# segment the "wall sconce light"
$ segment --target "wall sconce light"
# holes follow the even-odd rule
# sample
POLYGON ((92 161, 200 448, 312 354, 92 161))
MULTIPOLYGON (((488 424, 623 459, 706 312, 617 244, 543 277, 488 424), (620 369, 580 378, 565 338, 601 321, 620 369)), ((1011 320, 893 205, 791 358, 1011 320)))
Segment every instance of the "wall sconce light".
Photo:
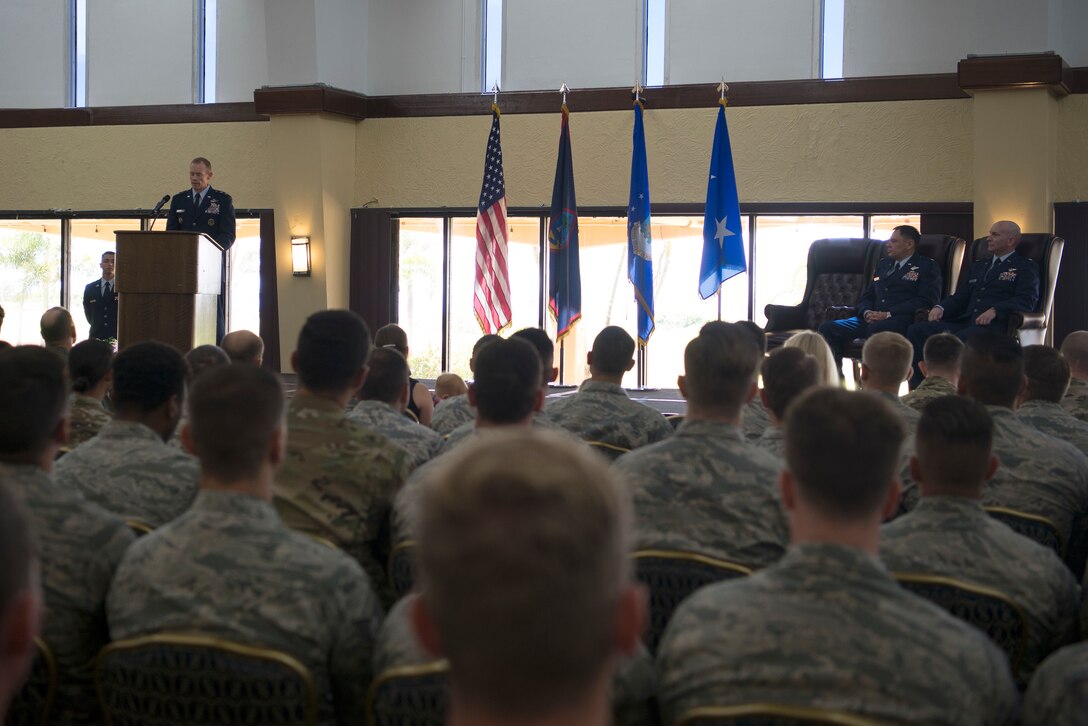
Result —
POLYGON ((311 276, 310 246, 310 236, 291 237, 292 265, 293 276, 311 276))

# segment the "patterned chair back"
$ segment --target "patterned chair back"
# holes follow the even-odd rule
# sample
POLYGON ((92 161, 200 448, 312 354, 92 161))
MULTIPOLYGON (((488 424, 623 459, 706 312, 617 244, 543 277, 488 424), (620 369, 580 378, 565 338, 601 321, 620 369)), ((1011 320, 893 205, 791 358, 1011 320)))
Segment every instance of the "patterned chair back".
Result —
POLYGON ((650 626, 646 636, 647 648, 654 653, 674 610, 685 598, 701 587, 724 580, 750 575, 752 571, 748 568, 735 563, 692 552, 664 550, 641 550, 634 553, 636 576, 650 591, 650 626))
POLYGON ((444 726, 448 702, 448 663, 444 660, 419 666, 407 666, 390 669, 378 675, 372 684, 368 695, 367 726, 444 726))
POLYGON ((893 573, 897 581, 906 589, 941 607, 957 617, 984 631, 1007 654, 1013 672, 1017 673, 1027 647, 1027 619, 1022 609, 1002 592, 941 576, 911 573, 893 573))
POLYGON ((1066 555, 1066 545, 1063 537, 1057 526, 1047 518, 1007 508, 990 506, 985 508, 990 517, 1001 522, 1020 534, 1051 549, 1060 557, 1064 559, 1066 555))
POLYGON ((29 677, 23 687, 15 696, 10 704, 5 722, 5 726, 44 726, 50 722, 50 715, 55 698, 57 685, 57 666, 54 654, 49 646, 39 638, 35 638, 36 650, 29 677))
POLYGON ((115 726, 145 726, 254 724, 311 726, 316 722, 318 707, 317 689, 311 673, 295 658, 276 651, 251 647, 214 638, 180 634, 159 634, 112 643, 104 648, 96 660, 95 681, 106 722, 115 726))
POLYGON ((411 591, 415 581, 415 564, 414 560, 416 544, 414 540, 407 540, 394 546, 389 557, 388 572, 391 588, 397 600, 411 591))
POLYGON ((844 712, 805 706, 795 706, 780 704, 755 703, 723 707, 703 707, 694 709, 681 715, 675 726, 794 726, 829 725, 852 726, 878 726, 878 722, 844 712))
POLYGON ((585 442, 594 450, 613 461, 631 450, 629 449, 604 442, 594 441, 585 442))

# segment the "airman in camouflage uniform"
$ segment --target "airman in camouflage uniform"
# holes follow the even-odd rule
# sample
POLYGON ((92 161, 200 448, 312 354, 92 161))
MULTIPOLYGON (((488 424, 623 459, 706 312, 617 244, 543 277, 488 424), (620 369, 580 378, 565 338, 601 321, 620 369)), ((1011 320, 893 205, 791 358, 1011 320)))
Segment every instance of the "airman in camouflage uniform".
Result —
POLYGON ((434 431, 411 420, 386 403, 379 401, 360 401, 347 415, 348 419, 357 423, 366 428, 386 436, 390 441, 406 451, 410 468, 414 469, 432 459, 441 448, 443 443, 442 437, 434 431))
POLYGON ((200 493, 189 512, 140 540, 126 555, 114 579, 108 601, 109 628, 115 640, 165 631, 193 632, 278 650, 297 657, 315 678, 321 696, 319 714, 321 723, 362 723, 366 690, 371 679, 370 658, 382 611, 362 570, 350 557, 285 528, 270 503, 248 494, 207 490, 200 493))
POLYGON ((1076 639, 1079 587, 1069 570, 1052 550, 1016 533, 987 514, 977 499, 948 496, 924 496, 912 512, 881 528, 881 558, 888 569, 897 572, 940 575, 1000 591, 1023 609, 1028 619, 1027 650, 1016 675, 1019 682, 1026 684, 1034 670, 1049 653, 1076 639))
POLYGON ((1061 354, 1070 367, 1072 379, 1061 403, 1072 414, 1079 420, 1088 421, 1088 331, 1073 331, 1065 337, 1061 347, 1061 354))
POLYGON ((929 401, 943 396, 956 394, 956 387, 947 379, 938 375, 930 375, 925 378, 920 385, 901 399, 902 403, 917 411, 921 412, 929 401))
POLYGON ((287 416, 288 442, 286 459, 274 485, 276 509, 286 525, 293 529, 325 538, 338 545, 359 562, 383 599, 390 597, 384 587, 386 582, 384 564, 388 554, 388 519, 393 500, 408 474, 408 453, 384 436, 374 432, 347 418, 338 403, 300 391, 289 403, 287 416))
POLYGON ((921 412, 929 401, 947 395, 955 395, 956 391, 964 345, 960 339, 951 333, 939 333, 926 339, 923 349, 923 360, 918 362, 919 369, 925 376, 924 380, 902 399, 904 403, 917 411, 921 412))
POLYGON ((751 394, 752 384, 760 359, 748 333, 734 324, 724 324, 711 332, 702 333, 687 345, 682 390, 688 401, 688 416, 670 438, 619 457, 614 466, 632 494, 636 515, 636 542, 639 549, 658 548, 698 552, 754 568, 764 567, 780 559, 789 537, 776 486, 783 461, 745 441, 740 428, 741 407, 751 394))
POLYGON ((888 330, 870 335, 865 341, 862 354, 862 362, 860 382, 862 389, 885 398, 904 421, 909 430, 913 431, 920 415, 918 411, 905 405, 898 397, 900 386, 910 374, 913 348, 910 342, 901 334, 888 330))
MULTIPOLYGON (((459 426, 446 437, 439 453, 447 453, 467 440, 471 439, 478 431, 476 421, 470 421, 459 426)), ((568 435, 568 431, 553 421, 547 412, 541 411, 533 414, 531 424, 534 429, 544 431, 561 432, 568 435)))
POLYGON ((1080 421, 1060 405, 1071 379, 1071 368, 1058 351, 1050 347, 1039 345, 1024 348, 1024 361, 1027 384, 1021 396, 1020 404, 1016 412, 1018 417, 1044 433, 1071 444, 1084 454, 1088 456, 1088 422, 1080 421))
POLYGON ((771 427, 771 414, 763 403, 758 393, 745 405, 743 414, 742 429, 745 437, 750 441, 758 440, 767 429, 771 427))
MULTIPOLYGON (((635 655, 624 658, 619 662, 612 684, 614 725, 619 726, 650 726, 657 723, 652 707, 652 700, 656 693, 653 659, 643 646, 635 655)), ((381 626, 374 649, 373 672, 375 677, 392 668, 423 665, 436 661, 419 643, 413 631, 408 614, 411 595, 397 601, 389 611, 381 626)))
POLYGON ((155 528, 167 523, 188 509, 196 495, 199 475, 198 464, 193 457, 166 444, 158 434, 140 423, 115 419, 104 426, 95 437, 64 456, 56 465, 56 478, 59 484, 78 492, 101 507, 124 516, 139 519, 155 528))
POLYGON ((1012 724, 1016 717, 1017 693, 1004 655, 983 633, 898 586, 875 556, 879 516, 894 507, 894 479, 905 428, 889 404, 882 398, 818 386, 805 392, 791 405, 785 422, 788 458, 781 480, 783 498, 795 526, 789 550, 779 562, 749 577, 703 587, 679 605, 667 627, 658 650, 658 692, 663 722, 671 724, 692 708, 762 702, 837 710, 878 721, 937 724, 1012 724))
POLYGON ((820 367, 816 358, 804 352, 801 348, 783 346, 773 351, 763 359, 761 367, 763 386, 758 397, 763 402, 770 417, 770 423, 761 436, 754 441, 756 445, 781 459, 785 458, 785 434, 783 426, 786 411, 790 403, 806 390, 820 384, 820 367))
POLYGON ((630 450, 667 438, 674 430, 662 414, 645 405, 631 400, 621 386, 624 374, 634 366, 635 343, 628 332, 617 326, 606 326, 595 338, 587 359, 591 377, 583 382, 573 394, 549 403, 545 410, 553 422, 585 440, 630 450))
POLYGON ((110 582, 126 548, 135 537, 122 520, 92 504, 72 490, 58 485, 47 472, 60 441, 54 437, 68 393, 62 361, 54 354, 34 345, 0 351, 0 410, 5 411, 0 424, 0 479, 25 509, 35 539, 45 603, 40 637, 51 647, 57 659, 58 683, 52 722, 68 724, 97 724, 101 719, 92 680, 95 656, 110 639, 104 607, 110 582), (50 430, 50 440, 29 440, 38 432, 50 430), (51 427, 38 418, 52 414, 51 427))
POLYGON ((435 408, 431 422, 431 428, 442 436, 446 436, 462 425, 475 420, 475 409, 469 404, 467 395, 460 395, 443 400, 435 408))
POLYGON ((1058 403, 1039 400, 1033 400, 1022 403, 1016 411, 1017 418, 1031 425, 1043 433, 1072 445, 1082 453, 1088 456, 1088 422, 1077 419, 1058 403))
POLYGON ((97 398, 78 394, 73 394, 70 399, 70 430, 67 448, 71 450, 96 435, 100 429, 111 421, 112 417, 97 398))
POLYGON ((785 453, 785 433, 782 426, 772 426, 766 429, 760 437, 753 442, 759 448, 780 459, 784 459, 785 453))
POLYGON ((1067 646, 1051 656, 1037 669, 1025 695, 1021 723, 1025 726, 1043 726, 1084 724, 1086 688, 1088 684, 1088 643, 1083 643, 1067 646))

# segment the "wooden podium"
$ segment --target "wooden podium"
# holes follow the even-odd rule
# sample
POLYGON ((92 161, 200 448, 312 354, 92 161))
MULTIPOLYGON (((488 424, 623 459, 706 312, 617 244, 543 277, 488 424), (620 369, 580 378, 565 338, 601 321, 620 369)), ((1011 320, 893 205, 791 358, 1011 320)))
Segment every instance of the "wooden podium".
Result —
POLYGON ((217 296, 220 292, 222 252, 210 237, 200 233, 184 231, 116 231, 116 289, 118 293, 118 350, 143 340, 155 340, 172 345, 184 354, 196 346, 216 343, 217 296))

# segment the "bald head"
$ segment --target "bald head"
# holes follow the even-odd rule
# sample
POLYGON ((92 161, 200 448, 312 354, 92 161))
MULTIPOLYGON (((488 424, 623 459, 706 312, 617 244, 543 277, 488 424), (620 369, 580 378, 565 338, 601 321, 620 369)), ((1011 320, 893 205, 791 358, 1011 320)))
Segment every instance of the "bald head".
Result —
POLYGON ((994 223, 987 238, 988 251, 995 256, 1002 257, 1014 250, 1020 241, 1021 237, 1021 231, 1019 225, 1009 220, 1002 220, 994 223))
POLYGON ((46 311, 40 319, 40 329, 42 338, 47 346, 56 347, 71 348, 75 341, 76 333, 73 320, 69 312, 64 307, 53 307, 46 311))
POLYGON ((263 362, 264 342, 259 336, 248 330, 239 330, 228 333, 222 338, 220 346, 228 355, 232 363, 243 363, 257 366, 261 366, 263 362))
POLYGON ((1081 379, 1088 380, 1088 331, 1076 331, 1069 334, 1064 340, 1061 347, 1061 353, 1070 367, 1072 377, 1081 379))

